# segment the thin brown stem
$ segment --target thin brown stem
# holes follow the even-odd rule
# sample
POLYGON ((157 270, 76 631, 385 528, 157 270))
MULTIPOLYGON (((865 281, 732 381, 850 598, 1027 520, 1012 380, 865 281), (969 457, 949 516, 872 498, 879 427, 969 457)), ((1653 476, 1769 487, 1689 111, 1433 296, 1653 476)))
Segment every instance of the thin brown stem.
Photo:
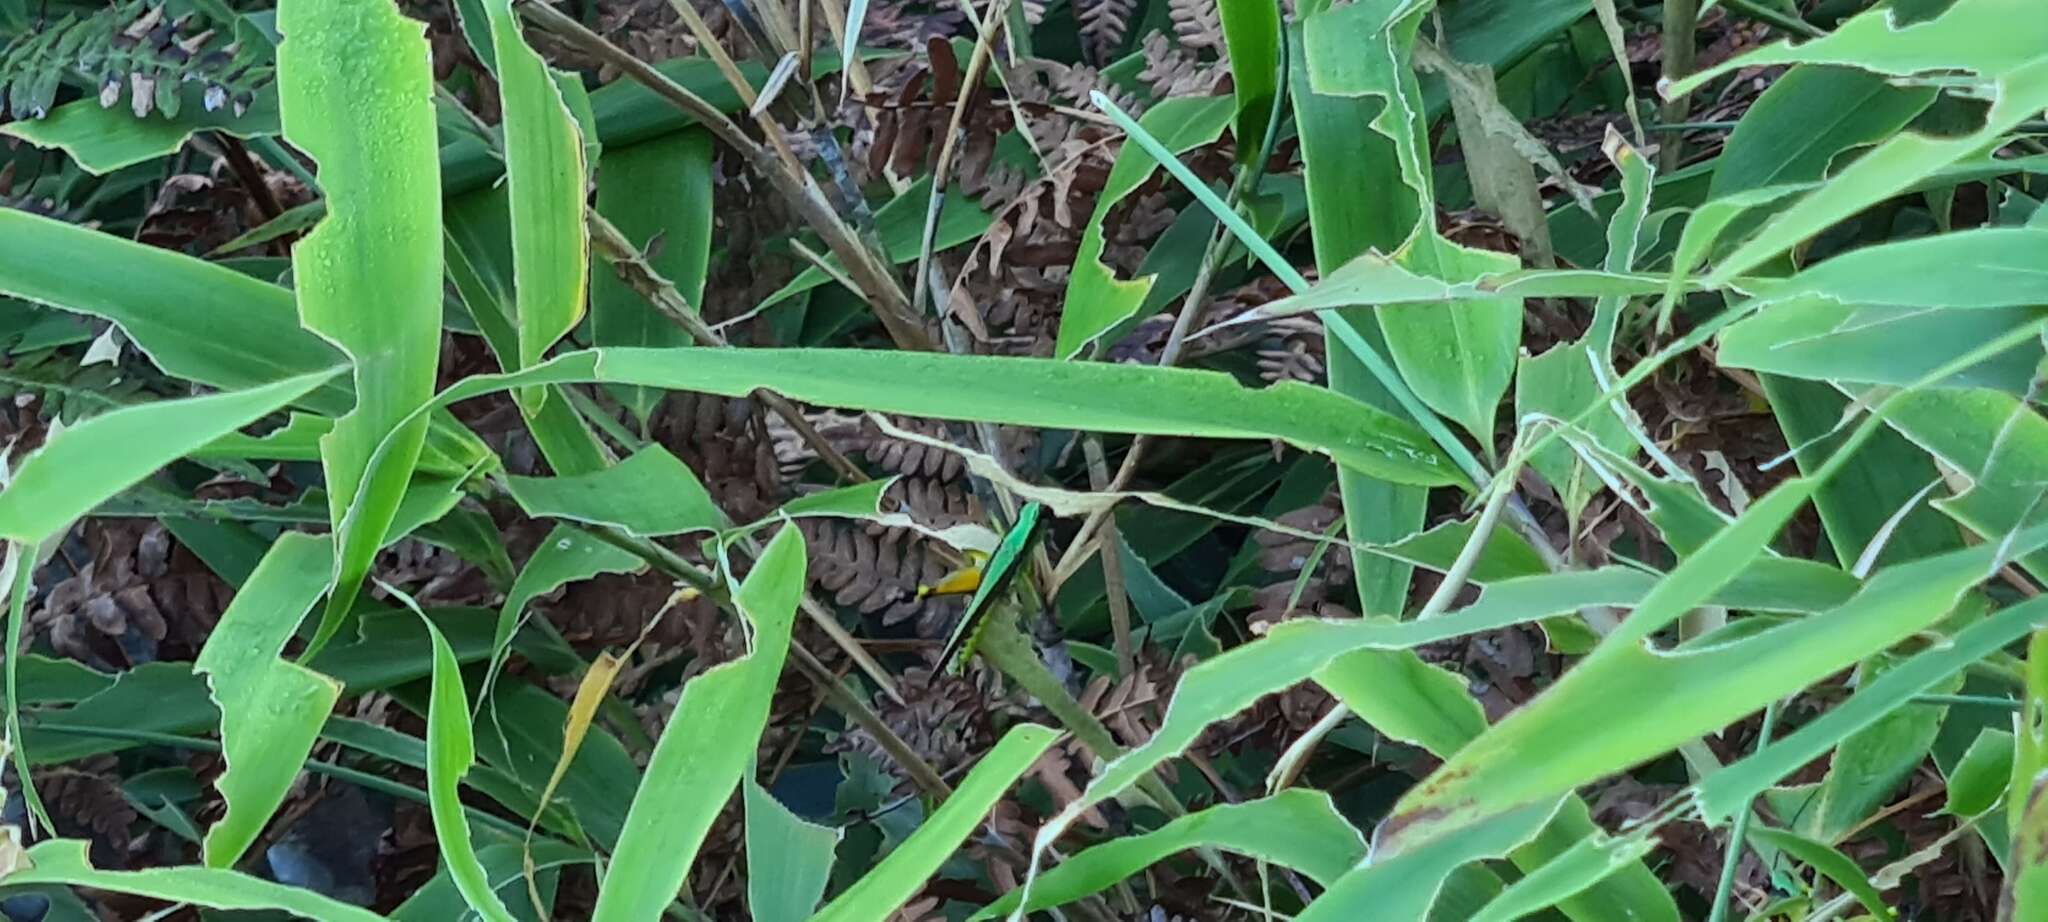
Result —
MULTIPOLYGON (((730 344, 706 324, 677 288, 648 262, 645 253, 627 239, 614 225, 593 209, 586 209, 586 220, 594 252, 611 264, 621 280, 639 294, 661 314, 687 332, 701 347, 730 348, 730 344)), ((842 478, 855 483, 867 482, 870 478, 825 439, 793 403, 773 391, 757 390, 750 395, 778 414, 815 453, 842 478)))
POLYGON ((285 211, 265 180, 262 169, 254 162, 241 140, 226 132, 215 132, 225 161, 249 194, 266 221, 279 217, 285 211))

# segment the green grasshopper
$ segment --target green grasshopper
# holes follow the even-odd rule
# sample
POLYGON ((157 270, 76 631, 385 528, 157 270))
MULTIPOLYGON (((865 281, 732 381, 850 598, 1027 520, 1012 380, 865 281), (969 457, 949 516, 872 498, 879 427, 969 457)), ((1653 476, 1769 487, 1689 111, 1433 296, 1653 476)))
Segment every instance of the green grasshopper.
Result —
POLYGON ((973 656, 978 642, 988 623, 988 615, 993 603, 1025 567, 1027 554, 1039 534, 1042 514, 1042 505, 1035 502, 1024 505, 1015 524, 1004 537, 983 568, 979 584, 964 613, 942 650, 939 661, 949 673, 958 674, 973 656))

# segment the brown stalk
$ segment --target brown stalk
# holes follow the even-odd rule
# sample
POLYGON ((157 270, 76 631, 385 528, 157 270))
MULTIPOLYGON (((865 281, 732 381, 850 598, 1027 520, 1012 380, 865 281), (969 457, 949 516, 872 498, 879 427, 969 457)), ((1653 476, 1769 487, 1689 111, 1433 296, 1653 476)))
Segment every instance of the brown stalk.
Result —
MULTIPOLYGON (((632 243, 609 221, 593 209, 586 209, 586 222, 594 252, 611 264, 619 278, 638 293, 660 313, 683 329, 702 347, 730 348, 730 344, 706 325, 672 282, 659 274, 646 259, 644 252, 632 243)), ((843 478, 857 484, 871 479, 825 439, 795 405, 779 394, 766 390, 756 390, 750 396, 776 412, 822 460, 843 478)))

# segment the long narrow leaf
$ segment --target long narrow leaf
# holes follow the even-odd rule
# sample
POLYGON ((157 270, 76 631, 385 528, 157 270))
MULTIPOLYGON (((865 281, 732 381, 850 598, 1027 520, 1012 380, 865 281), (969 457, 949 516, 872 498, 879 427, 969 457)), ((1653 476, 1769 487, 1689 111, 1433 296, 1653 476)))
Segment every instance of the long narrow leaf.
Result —
POLYGON ((336 376, 338 370, 299 376, 244 390, 193 398, 157 402, 112 411, 65 430, 24 462, 0 495, 0 537, 33 545, 51 537, 102 502, 177 458, 197 451, 214 440, 279 409, 336 376))
MULTIPOLYGON (((586 179, 585 153, 577 125, 548 66, 523 38, 510 0, 488 0, 486 7, 500 81, 507 180, 510 202, 518 341, 518 369, 538 364, 551 346, 572 329, 584 314, 589 268, 589 244, 583 218, 586 179)), ((549 391, 536 387, 516 393, 528 416, 536 415, 549 391)))
POLYGON ((354 364, 356 405, 322 442, 323 463, 337 543, 334 591, 309 650, 317 650, 338 630, 396 513, 424 441, 426 418, 415 412, 432 397, 440 346, 442 263, 439 178, 430 58, 422 26, 383 0, 281 0, 277 22, 286 39, 278 49, 279 89, 286 138, 316 160, 330 215, 293 250, 301 322, 349 354, 354 364), (372 471, 371 456, 388 440, 383 462, 372 471))
POLYGON ((656 746, 627 816, 592 918, 604 922, 655 918, 675 899, 709 828, 750 763, 768 716, 770 701, 787 652, 794 613, 804 582, 804 541, 798 529, 785 527, 767 547, 735 595, 736 607, 751 624, 753 649, 746 657, 720 665, 686 683, 671 719, 656 746))
POLYGON ((1025 723, 1011 728, 990 752, 980 760, 943 804, 904 842, 812 918, 811 922, 862 922, 886 918, 910 898, 955 850, 998 800, 1058 737, 1052 729, 1025 723))
POLYGON ((194 672, 206 674, 211 695, 221 711, 221 738, 226 768, 215 782, 226 805, 225 815, 206 832, 204 860, 209 867, 231 868, 255 840, 286 797, 343 687, 334 679, 278 657, 303 618, 326 589, 332 566, 331 544, 327 538, 295 533, 282 536, 239 590, 194 663, 194 672))

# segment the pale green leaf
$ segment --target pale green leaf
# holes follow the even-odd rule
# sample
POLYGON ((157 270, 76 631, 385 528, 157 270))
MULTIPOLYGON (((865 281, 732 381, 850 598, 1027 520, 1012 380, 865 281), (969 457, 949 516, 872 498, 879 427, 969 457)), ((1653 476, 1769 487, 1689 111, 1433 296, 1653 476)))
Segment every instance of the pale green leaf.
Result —
POLYGON ((101 502, 141 480, 169 462, 196 451, 216 439, 285 406, 336 376, 336 370, 293 377, 245 390, 138 405, 108 412, 66 429, 22 463, 0 495, 0 537, 34 545, 60 532, 101 502))
POLYGON ((220 733, 226 770, 214 781, 226 805, 224 816, 206 831, 204 861, 210 867, 231 868, 256 839, 285 799, 343 687, 339 681, 278 657, 308 611, 326 590, 332 564, 331 545, 327 538, 292 532, 280 537, 237 593, 193 664, 194 672, 206 675, 210 694, 222 713, 220 733))
MULTIPOLYGON (((548 66, 524 40, 510 0, 487 0, 485 5, 495 53, 500 90, 514 260, 515 314, 519 345, 517 370, 542 362, 547 350, 579 322, 585 309, 590 257, 583 215, 586 181, 585 153, 577 125, 548 66)), ((529 417, 537 414, 548 393, 544 388, 531 388, 515 394, 529 417)))
POLYGON ((286 138, 316 161, 329 216, 294 248, 293 260, 301 322, 349 354, 353 362, 356 404, 322 443, 324 468, 337 544, 335 586, 310 648, 317 651, 338 629, 396 512, 424 441, 426 418, 415 412, 432 398, 441 339, 442 265, 440 190, 430 57, 422 26, 382 0, 281 0, 277 25, 286 37, 278 50, 280 99, 286 138), (371 470, 371 455, 387 442, 380 465, 371 470))
POLYGON ((645 537, 716 530, 726 525, 723 515, 693 471, 659 444, 651 444, 624 461, 594 473, 549 478, 512 476, 505 479, 505 488, 529 515, 617 527, 633 535, 645 537))
POLYGON ((735 606, 751 625, 752 651, 742 658, 722 664, 689 680, 654 750, 630 808, 594 911, 595 920, 638 920, 658 917, 679 891, 708 830, 752 760, 787 652, 795 608, 804 586, 804 541, 798 529, 785 527, 771 542, 734 596, 735 606))
POLYGON ((183 106, 175 117, 135 118, 125 105, 115 108, 102 107, 96 99, 81 99, 56 107, 41 119, 20 118, 0 126, 0 132, 45 149, 62 149, 81 169, 99 176, 174 153, 200 131, 216 131, 242 138, 276 134, 279 128, 277 94, 263 91, 245 111, 238 115, 228 106, 209 111, 198 105, 183 106))
POLYGON ((747 866, 755 871, 747 875, 749 917, 760 922, 801 922, 809 917, 823 896, 841 835, 840 829, 807 823, 786 808, 751 777, 745 777, 743 788, 747 866))
POLYGON ((996 918, 1020 908, 1029 913, 1065 904, 1102 891, 1176 853, 1206 846, 1293 869, 1319 884, 1329 885, 1366 856, 1366 843, 1360 832, 1341 816, 1326 793, 1293 788, 1259 800, 1217 806, 1184 816, 1150 832, 1118 838, 1071 855, 1056 867, 1039 875, 1030 886, 1026 903, 1024 890, 1016 890, 975 913, 974 919, 996 918))
POLYGON ((195 866, 170 866, 137 871, 100 870, 91 866, 88 856, 89 840, 59 839, 40 843, 19 856, 26 865, 6 872, 3 882, 10 887, 44 884, 80 886, 223 910, 282 910, 318 922, 381 922, 381 915, 306 890, 282 885, 236 871, 195 866))

